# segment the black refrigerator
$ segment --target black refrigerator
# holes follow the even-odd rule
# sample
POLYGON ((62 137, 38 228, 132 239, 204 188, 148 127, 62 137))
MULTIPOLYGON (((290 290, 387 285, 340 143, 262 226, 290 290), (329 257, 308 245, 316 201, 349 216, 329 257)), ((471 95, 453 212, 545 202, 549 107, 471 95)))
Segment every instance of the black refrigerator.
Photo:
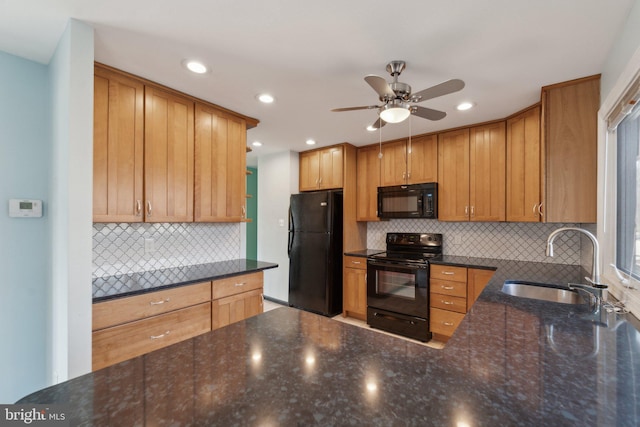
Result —
POLYGON ((288 251, 289 257, 289 297, 288 301, 290 306, 328 316, 332 316, 342 311, 342 235, 343 199, 341 191, 320 191, 291 195, 290 203, 288 251))

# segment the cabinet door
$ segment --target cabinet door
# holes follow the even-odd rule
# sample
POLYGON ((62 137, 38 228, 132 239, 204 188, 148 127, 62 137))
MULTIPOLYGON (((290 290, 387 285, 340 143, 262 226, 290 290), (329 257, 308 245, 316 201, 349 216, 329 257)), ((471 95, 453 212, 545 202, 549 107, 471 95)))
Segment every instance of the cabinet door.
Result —
POLYGON ((190 99, 146 85, 145 93, 145 222, 193 222, 194 155, 194 103, 190 99))
POLYGON ((469 129, 463 129, 456 131, 447 132, 438 135, 438 197, 439 201, 438 212, 438 219, 442 221, 469 221, 469 129))
POLYGON ((429 135, 412 139, 407 148, 407 180, 409 184, 422 183, 437 182, 437 164, 438 160, 437 155, 437 135, 429 135))
POLYGON ((397 142, 387 143, 382 145, 382 153, 383 155, 381 163, 381 186, 389 186, 406 184, 407 165, 406 152, 406 140, 396 141, 397 142))
POLYGON ((142 83, 96 66, 94 80, 94 94, 93 207, 93 222, 142 222, 143 184, 144 101, 144 87, 142 83))
POLYGON ((357 221, 378 221, 377 210, 377 190, 380 183, 380 168, 379 147, 369 147, 357 150, 357 202, 356 211, 357 221))
POLYGON ((320 189, 335 189, 343 187, 343 180, 344 158, 342 147, 334 147, 322 150, 319 153, 320 158, 319 177, 319 185, 320 189))
POLYGON ((505 122, 500 122, 470 129, 470 141, 469 145, 470 155, 470 191, 469 195, 470 205, 470 221, 505 221, 506 142, 505 137, 505 122))
POLYGON ((311 151, 309 152, 301 152, 299 155, 299 191, 313 191, 319 189, 320 163, 320 156, 318 151, 311 151))
POLYGON ((599 78, 590 78, 571 84, 567 84, 543 90, 543 102, 545 126, 546 196, 546 204, 543 210, 545 222, 558 222, 595 223, 597 218, 597 113, 599 106, 599 92, 600 82, 599 78))
POLYGON ((235 322, 240 321, 263 312, 263 304, 262 289, 259 289, 247 292, 219 299, 212 301, 212 329, 217 329, 235 322))
POLYGON ((366 269, 346 268, 344 270, 343 309, 344 314, 347 315, 364 320, 366 317, 366 276, 367 272, 366 269))
POLYGON ((243 120, 232 117, 206 105, 197 102, 195 116, 196 125, 195 132, 195 188, 194 219, 200 222, 239 222, 244 218, 246 154, 246 125, 243 120))
POLYGON ((506 132, 506 140, 507 144, 506 153, 507 158, 506 169, 507 176, 506 181, 506 220, 514 222, 539 222, 541 218, 539 213, 540 205, 541 167, 540 156, 541 152, 540 129, 540 107, 536 106, 507 121, 506 132))
POLYGON ((468 268, 468 278, 467 282, 468 286, 467 295, 467 310, 469 310, 478 297, 482 291, 486 286, 494 274, 494 270, 468 268))

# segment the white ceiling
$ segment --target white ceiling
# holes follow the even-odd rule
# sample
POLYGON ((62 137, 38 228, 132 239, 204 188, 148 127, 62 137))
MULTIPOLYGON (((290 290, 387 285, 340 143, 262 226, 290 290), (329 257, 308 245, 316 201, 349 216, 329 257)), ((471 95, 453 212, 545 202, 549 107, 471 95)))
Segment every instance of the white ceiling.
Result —
POLYGON ((48 63, 70 17, 95 27, 95 60, 163 84, 260 120, 260 125, 248 132, 248 142, 261 141, 264 145, 249 154, 249 164, 255 164, 257 156, 284 150, 302 151, 310 148, 303 141, 313 137, 321 147, 347 141, 357 146, 378 142, 379 134, 364 129, 376 119, 375 110, 334 113, 331 108, 378 104, 377 95, 362 78, 369 73, 391 79, 384 69, 390 60, 404 60, 408 65, 399 80, 412 85, 413 93, 454 77, 467 82, 462 91, 418 104, 447 112, 447 117, 435 123, 418 117, 382 128, 383 141, 411 134, 425 133, 504 117, 538 101, 541 86, 602 72, 604 61, 635 0, 400 0, 396 1, 364 0, 181 0, 0 0, 0 50, 42 63, 48 63), (187 58, 198 58, 213 69, 202 77, 188 73, 180 63, 187 58), (264 91, 276 96, 275 104, 263 105, 254 98, 264 91), (468 112, 458 112, 453 107, 464 99, 478 104, 468 112))

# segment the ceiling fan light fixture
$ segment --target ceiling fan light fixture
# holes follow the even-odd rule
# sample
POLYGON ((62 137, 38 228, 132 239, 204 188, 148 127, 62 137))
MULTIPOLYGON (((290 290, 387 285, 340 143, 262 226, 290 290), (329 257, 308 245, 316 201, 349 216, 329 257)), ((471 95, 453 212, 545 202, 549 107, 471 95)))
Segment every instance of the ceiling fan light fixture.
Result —
POLYGON ((393 103, 384 105, 381 109, 379 116, 383 120, 388 123, 398 123, 403 121, 409 117, 411 113, 410 109, 408 107, 405 103, 397 103, 393 103))

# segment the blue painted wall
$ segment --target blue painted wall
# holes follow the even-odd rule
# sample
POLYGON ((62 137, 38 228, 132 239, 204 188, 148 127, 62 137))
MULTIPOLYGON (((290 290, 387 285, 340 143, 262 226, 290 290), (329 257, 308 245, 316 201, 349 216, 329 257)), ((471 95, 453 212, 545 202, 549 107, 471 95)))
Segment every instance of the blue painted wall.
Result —
POLYGON ((0 52, 0 343, 0 403, 11 403, 24 395, 47 385, 47 321, 49 314, 48 302, 50 285, 49 272, 50 249, 49 190, 51 151, 50 92, 47 66, 0 52), (44 217, 35 219, 8 218, 8 202, 9 198, 30 198, 44 200, 44 217))

